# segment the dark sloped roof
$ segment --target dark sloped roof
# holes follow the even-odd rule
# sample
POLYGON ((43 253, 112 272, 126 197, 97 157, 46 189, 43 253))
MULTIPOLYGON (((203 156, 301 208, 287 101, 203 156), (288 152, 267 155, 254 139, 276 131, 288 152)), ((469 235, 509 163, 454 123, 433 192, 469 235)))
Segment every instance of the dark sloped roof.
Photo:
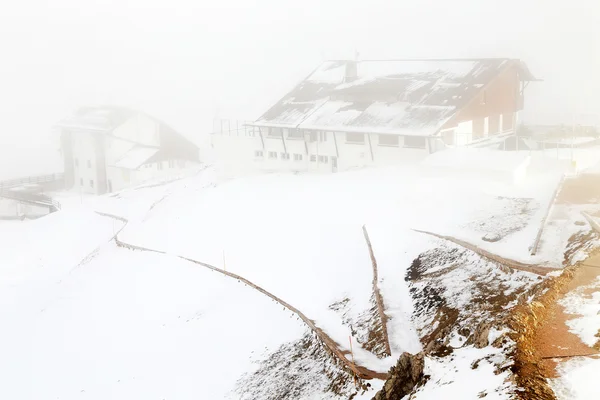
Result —
POLYGON ((307 129, 335 130, 416 135, 431 135, 436 133, 455 113, 463 107, 486 85, 511 65, 519 68, 521 80, 535 80, 526 66, 518 60, 504 59, 469 59, 465 60, 377 60, 357 62, 357 77, 350 82, 344 82, 348 61, 328 61, 319 66, 316 70, 256 121, 257 125, 280 127, 295 127, 307 129))

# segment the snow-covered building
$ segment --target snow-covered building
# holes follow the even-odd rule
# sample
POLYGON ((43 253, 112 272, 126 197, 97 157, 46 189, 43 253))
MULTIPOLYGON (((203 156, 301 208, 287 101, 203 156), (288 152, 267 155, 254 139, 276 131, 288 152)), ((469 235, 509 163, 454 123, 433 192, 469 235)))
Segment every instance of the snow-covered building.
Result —
POLYGON ((100 194, 116 191, 157 178, 167 178, 181 173, 185 169, 199 162, 199 150, 193 143, 164 123, 144 113, 121 107, 104 106, 79 108, 73 115, 59 122, 56 127, 60 133, 62 154, 64 162, 65 188, 76 188, 85 193, 100 194))
POLYGON ((514 133, 524 102, 524 88, 535 79, 523 62, 515 59, 463 59, 458 60, 410 60, 326 61, 256 120, 241 134, 238 128, 233 136, 221 131, 212 135, 211 141, 219 156, 237 161, 246 160, 267 169, 335 171, 368 165, 383 165, 417 161, 443 148, 468 145, 492 135, 514 133))

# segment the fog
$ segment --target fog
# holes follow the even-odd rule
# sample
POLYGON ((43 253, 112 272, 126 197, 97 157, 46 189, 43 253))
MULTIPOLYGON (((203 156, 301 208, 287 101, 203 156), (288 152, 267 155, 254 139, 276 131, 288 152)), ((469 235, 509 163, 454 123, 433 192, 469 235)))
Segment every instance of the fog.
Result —
POLYGON ((360 58, 414 58, 511 57, 524 59, 536 77, 545 81, 529 85, 524 120, 531 123, 571 123, 575 115, 600 113, 600 77, 600 11, 595 0, 575 0, 568 3, 531 0, 478 0, 393 2, 378 0, 346 0, 287 2, 271 0, 246 1, 126 0, 87 1, 75 0, 27 0, 5 4, 0 15, 0 46, 2 53, 0 68, 0 115, 2 126, 0 133, 0 171, 30 169, 46 155, 51 126, 79 106, 93 104, 117 104, 142 110, 161 119, 195 141, 211 130, 214 116, 252 120, 326 58, 352 58, 357 51, 360 58))
POLYGON ((0 399, 242 399, 246 400, 313 399, 538 399, 575 400, 600 399, 600 301, 600 0, 586 0, 172 0, 4 0, 0 14, 0 399), (234 121, 241 129, 215 132, 217 119, 234 121))

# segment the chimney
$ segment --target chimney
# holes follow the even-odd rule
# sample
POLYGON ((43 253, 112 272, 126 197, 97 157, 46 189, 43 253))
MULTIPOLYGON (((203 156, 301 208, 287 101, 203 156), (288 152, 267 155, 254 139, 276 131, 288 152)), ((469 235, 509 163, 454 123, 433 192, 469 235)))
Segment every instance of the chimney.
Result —
POLYGON ((355 81, 358 77, 357 65, 357 61, 355 60, 348 60, 347 62, 346 60, 345 71, 344 83, 355 81))

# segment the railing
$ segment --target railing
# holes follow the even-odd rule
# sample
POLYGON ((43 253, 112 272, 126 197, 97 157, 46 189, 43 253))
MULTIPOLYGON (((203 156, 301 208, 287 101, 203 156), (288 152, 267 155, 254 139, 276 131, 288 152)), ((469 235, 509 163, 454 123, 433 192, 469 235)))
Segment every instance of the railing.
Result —
POLYGON ((20 191, 8 190, 0 188, 0 197, 14 200, 26 203, 40 206, 49 208, 51 212, 60 210, 61 206, 59 202, 46 195, 43 194, 20 191))
POLYGON ((13 179, 8 180, 0 181, 0 189, 5 189, 12 188, 28 184, 39 184, 55 182, 59 181, 64 179, 64 173, 58 173, 56 174, 51 174, 35 176, 31 176, 23 178, 13 179))

